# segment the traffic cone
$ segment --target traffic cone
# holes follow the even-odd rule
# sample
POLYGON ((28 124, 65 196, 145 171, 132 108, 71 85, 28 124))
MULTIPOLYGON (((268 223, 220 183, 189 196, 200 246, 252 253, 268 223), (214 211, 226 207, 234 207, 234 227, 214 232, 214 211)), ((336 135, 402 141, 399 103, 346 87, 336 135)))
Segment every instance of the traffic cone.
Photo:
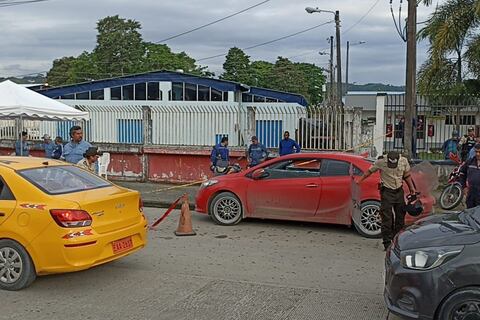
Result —
POLYGON ((175 235, 180 236, 192 236, 197 234, 193 231, 192 225, 190 209, 189 210, 188 196, 184 194, 183 201, 181 208, 181 214, 177 230, 175 231, 175 235))

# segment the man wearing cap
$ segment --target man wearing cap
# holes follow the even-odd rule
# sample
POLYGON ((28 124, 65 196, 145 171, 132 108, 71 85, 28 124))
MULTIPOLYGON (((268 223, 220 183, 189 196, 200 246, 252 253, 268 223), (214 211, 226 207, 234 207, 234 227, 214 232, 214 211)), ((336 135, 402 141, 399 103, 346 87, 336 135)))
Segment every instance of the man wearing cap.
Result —
POLYGON ((470 151, 476 143, 475 130, 476 129, 472 126, 468 128, 468 134, 463 136, 460 140, 459 145, 460 156, 462 161, 466 161, 468 159, 468 155, 470 151))
POLYGON ((55 144, 51 139, 51 137, 47 134, 46 133, 43 137, 44 142, 43 145, 44 150, 45 154, 45 158, 52 158, 54 147, 55 149, 55 144))
POLYGON ((83 155, 83 159, 78 162, 77 165, 93 173, 97 173, 98 172, 97 167, 97 161, 101 153, 99 153, 97 148, 95 147, 89 147, 83 155))
POLYGON ((416 194, 410 172, 410 166, 407 159, 394 151, 390 151, 387 155, 379 158, 370 169, 366 171, 358 181, 360 183, 376 171, 380 171, 380 176, 381 182, 380 189, 381 203, 380 214, 382 222, 381 225, 381 230, 384 248, 387 249, 394 237, 404 226, 405 209, 404 208, 405 204, 403 186, 403 181, 405 180, 411 194, 416 194))
POLYGON ((248 148, 247 153, 248 167, 253 167, 265 161, 268 155, 268 151, 263 144, 261 144, 256 136, 252 136, 250 145, 248 148))
POLYGON ((466 161, 460 169, 460 173, 459 180, 463 188, 466 188, 468 182, 468 191, 466 199, 466 204, 467 208, 472 208, 480 205, 480 144, 477 143, 473 148, 475 151, 475 157, 466 161))

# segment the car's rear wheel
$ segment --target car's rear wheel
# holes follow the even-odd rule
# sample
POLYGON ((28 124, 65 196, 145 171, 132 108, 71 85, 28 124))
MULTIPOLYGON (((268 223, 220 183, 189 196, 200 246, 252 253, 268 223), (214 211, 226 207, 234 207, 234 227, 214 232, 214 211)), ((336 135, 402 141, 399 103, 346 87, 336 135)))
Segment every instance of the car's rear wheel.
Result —
POLYGON ((211 202, 209 211, 212 219, 215 223, 222 225, 234 225, 241 221, 243 216, 243 210, 241 202, 236 195, 230 192, 221 192, 215 196, 211 202))
POLYGON ((370 238, 381 238, 381 229, 380 206, 380 202, 376 201, 366 201, 361 204, 360 209, 361 213, 359 221, 354 221, 355 228, 359 234, 365 237, 370 238))
POLYGON ((36 272, 32 261, 27 251, 19 244, 12 240, 4 239, 0 241, 0 289, 14 291, 23 289, 32 284, 36 277, 36 272))
POLYGON ((447 298, 442 304, 437 315, 437 319, 440 320, 446 319, 447 320, 480 320, 480 289, 473 287, 469 287, 456 292, 447 298))

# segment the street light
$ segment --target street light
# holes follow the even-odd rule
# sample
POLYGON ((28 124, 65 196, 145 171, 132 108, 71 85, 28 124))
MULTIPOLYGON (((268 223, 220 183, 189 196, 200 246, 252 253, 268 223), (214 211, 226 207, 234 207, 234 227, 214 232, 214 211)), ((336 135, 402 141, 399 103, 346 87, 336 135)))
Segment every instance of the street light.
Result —
MULTIPOLYGON (((345 95, 349 94, 348 93, 349 85, 349 51, 350 43, 351 42, 347 41, 347 45, 346 60, 346 86, 345 95)), ((358 42, 350 44, 352 45, 352 46, 364 44, 367 42, 365 41, 360 41, 358 42)))
POLYGON ((337 103, 340 107, 342 104, 342 87, 341 64, 341 50, 340 45, 341 47, 340 36, 340 24, 339 11, 322 10, 322 9, 310 7, 306 7, 305 9, 307 13, 311 14, 314 13, 329 13, 334 14, 336 27, 336 43, 337 65, 337 103))

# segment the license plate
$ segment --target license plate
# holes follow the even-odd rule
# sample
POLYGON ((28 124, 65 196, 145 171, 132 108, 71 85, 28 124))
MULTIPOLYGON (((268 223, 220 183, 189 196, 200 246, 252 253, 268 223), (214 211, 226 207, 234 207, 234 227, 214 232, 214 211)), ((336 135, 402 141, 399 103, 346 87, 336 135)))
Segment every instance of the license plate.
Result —
POLYGON ((126 251, 127 251, 132 248, 133 248, 133 244, 132 237, 128 237, 123 239, 122 239, 112 242, 113 253, 116 254, 126 251))

